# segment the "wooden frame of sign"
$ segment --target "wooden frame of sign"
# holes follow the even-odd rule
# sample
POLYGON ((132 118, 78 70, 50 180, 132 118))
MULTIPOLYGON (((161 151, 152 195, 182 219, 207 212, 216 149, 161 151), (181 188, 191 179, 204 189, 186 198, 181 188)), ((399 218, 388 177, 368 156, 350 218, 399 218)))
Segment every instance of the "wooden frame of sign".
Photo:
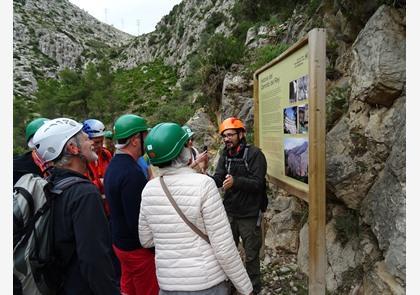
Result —
POLYGON ((267 159, 269 181, 309 203, 309 294, 325 294, 326 251, 325 244, 326 205, 325 190, 325 94, 326 36, 325 29, 313 29, 304 37, 279 56, 258 70, 254 74, 254 137, 256 145, 261 148, 267 159))

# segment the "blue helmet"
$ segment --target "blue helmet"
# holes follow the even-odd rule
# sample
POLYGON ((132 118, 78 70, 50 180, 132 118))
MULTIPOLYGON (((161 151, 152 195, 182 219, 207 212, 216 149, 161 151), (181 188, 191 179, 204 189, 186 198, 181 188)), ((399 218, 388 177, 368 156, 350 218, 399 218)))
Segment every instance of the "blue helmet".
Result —
POLYGON ((91 139, 97 137, 104 136, 104 132, 105 128, 104 124, 100 121, 95 119, 88 119, 83 122, 83 131, 88 134, 90 140, 91 139))

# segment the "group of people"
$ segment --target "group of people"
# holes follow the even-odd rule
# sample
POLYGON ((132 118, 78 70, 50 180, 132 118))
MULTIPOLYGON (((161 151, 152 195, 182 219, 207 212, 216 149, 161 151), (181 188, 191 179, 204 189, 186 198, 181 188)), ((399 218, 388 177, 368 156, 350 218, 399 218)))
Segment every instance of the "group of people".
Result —
POLYGON ((239 294, 258 294, 261 289, 261 279, 259 253, 262 242, 261 226, 261 208, 265 192, 266 158, 260 149, 246 142, 246 131, 242 121, 234 117, 229 118, 220 123, 219 132, 225 144, 213 176, 207 173, 208 161, 207 149, 200 153, 193 145, 194 132, 188 127, 169 122, 161 123, 150 129, 144 117, 126 113, 115 120, 112 132, 106 131, 103 123, 95 118, 80 123, 68 118, 45 119, 39 118, 28 124, 26 130, 26 140, 31 151, 14 159, 14 183, 25 173, 36 173, 57 182, 67 177, 77 176, 91 181, 78 183, 63 192, 54 204, 54 242, 56 253, 63 266, 56 271, 62 272, 64 281, 59 294, 173 294, 233 294, 234 289, 239 294), (241 239, 245 252, 245 268, 236 247, 241 239), (111 139, 113 152, 105 147, 104 139, 111 139), (224 191, 221 197, 218 188, 224 191))

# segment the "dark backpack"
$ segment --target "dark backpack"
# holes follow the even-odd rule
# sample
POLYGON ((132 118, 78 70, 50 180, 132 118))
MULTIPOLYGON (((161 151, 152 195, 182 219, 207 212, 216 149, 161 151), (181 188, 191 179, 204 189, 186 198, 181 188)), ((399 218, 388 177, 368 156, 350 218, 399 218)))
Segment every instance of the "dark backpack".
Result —
MULTIPOLYGON (((228 158, 225 154, 225 168, 228 173, 230 173, 230 168, 233 162, 234 163, 243 163, 248 173, 250 173, 249 164, 248 166, 247 156, 250 145, 246 144, 244 152, 242 158, 228 158)), ((268 206, 267 185, 265 180, 264 182, 264 186, 262 198, 260 204, 260 208, 261 212, 265 212, 268 206)))
POLYGON ((89 182, 88 180, 78 177, 68 177, 54 184, 49 179, 45 179, 38 175, 32 174, 25 174, 18 180, 14 186, 13 199, 13 263, 14 287, 20 286, 22 294, 55 294, 63 281, 57 267, 60 264, 55 257, 54 248, 53 207, 55 198, 72 185, 76 183, 89 182))

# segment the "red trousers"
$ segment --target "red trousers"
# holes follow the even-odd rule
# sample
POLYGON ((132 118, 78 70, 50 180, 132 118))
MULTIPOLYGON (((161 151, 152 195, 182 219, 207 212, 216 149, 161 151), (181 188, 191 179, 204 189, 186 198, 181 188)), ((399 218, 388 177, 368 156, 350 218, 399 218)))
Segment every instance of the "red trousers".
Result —
POLYGON ((121 278, 120 282, 121 290, 121 294, 126 295, 158 295, 159 292, 159 288, 156 276, 156 271, 154 258, 154 254, 148 249, 142 248, 131 251, 124 251, 119 249, 114 245, 112 245, 121 265, 121 278))

